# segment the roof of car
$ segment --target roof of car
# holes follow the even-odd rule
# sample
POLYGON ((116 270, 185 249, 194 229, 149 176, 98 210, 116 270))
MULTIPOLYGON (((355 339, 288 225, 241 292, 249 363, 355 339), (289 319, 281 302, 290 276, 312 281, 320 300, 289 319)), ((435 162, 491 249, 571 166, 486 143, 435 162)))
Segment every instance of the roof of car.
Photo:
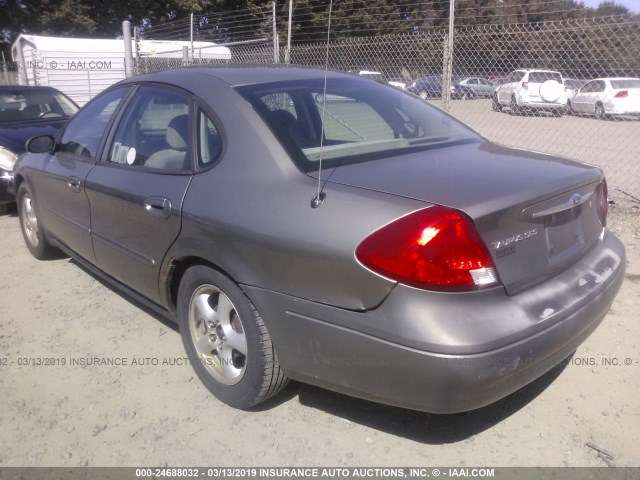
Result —
POLYGON ((607 81, 616 80, 639 80, 639 78, 637 77, 604 77, 600 78, 593 79, 595 80, 609 80, 607 81))
MULTIPOLYGON (((235 65, 231 66, 176 68, 137 76, 127 79, 122 83, 145 81, 154 81, 174 83, 184 81, 187 77, 191 80, 199 77, 204 81, 210 77, 219 79, 233 86, 249 85, 257 83, 268 83, 292 80, 315 79, 324 77, 326 70, 317 68, 294 66, 254 65, 235 65)), ((350 73, 327 70, 327 78, 352 78, 358 76, 350 73)))
POLYGON ((517 71, 521 71, 529 73, 536 72, 555 73, 561 73, 555 70, 541 69, 517 69, 517 71))
POLYGON ((34 86, 12 85, 5 85, 0 87, 0 92, 23 92, 28 91, 35 92, 40 91, 55 92, 62 93, 57 89, 52 87, 46 86, 34 86))

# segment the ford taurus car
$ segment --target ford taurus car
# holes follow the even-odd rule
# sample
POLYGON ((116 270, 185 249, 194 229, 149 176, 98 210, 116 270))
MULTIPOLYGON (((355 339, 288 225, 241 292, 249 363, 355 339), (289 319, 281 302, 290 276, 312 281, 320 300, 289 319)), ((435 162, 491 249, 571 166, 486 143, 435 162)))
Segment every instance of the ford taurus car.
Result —
POLYGON ((237 408, 249 408, 277 394, 292 379, 363 398, 414 409, 441 413, 467 411, 495 402, 536 379, 571 355, 604 319, 624 277, 625 253, 622 243, 607 230, 607 185, 601 169, 560 158, 496 145, 418 97, 361 76, 309 68, 255 66, 166 70, 124 80, 93 99, 56 135, 33 138, 15 170, 19 216, 27 248, 37 258, 46 258, 56 247, 137 300, 178 323, 185 349, 198 376, 217 398, 237 408))

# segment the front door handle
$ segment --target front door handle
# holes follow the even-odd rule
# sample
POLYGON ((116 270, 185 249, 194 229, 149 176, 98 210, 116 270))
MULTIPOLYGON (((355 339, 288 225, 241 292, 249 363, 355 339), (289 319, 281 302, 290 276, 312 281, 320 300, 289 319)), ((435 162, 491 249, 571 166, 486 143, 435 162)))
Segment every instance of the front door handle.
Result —
POLYGON ((80 179, 76 176, 71 176, 67 178, 67 185, 70 190, 78 194, 81 190, 82 183, 80 179))
POLYGON ((146 199, 144 205, 146 212, 154 216, 162 218, 168 218, 171 214, 171 208, 172 208, 170 200, 163 197, 151 197, 146 199))

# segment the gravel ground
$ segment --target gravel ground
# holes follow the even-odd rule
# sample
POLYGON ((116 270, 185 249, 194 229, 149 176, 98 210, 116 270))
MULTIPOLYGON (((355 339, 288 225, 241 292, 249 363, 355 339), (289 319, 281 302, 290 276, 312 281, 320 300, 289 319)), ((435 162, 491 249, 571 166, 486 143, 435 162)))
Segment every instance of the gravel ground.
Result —
POLYGON ((626 280, 611 310, 599 329, 580 347, 573 359, 506 399, 477 411, 455 415, 432 415, 375 404, 293 382, 279 397, 253 411, 236 411, 220 403, 202 386, 186 362, 178 331, 109 288, 66 257, 40 263, 31 257, 23 243, 16 214, 0 216, 0 318, 3 326, 0 332, 0 466, 306 466, 606 466, 588 442, 612 453, 615 466, 640 466, 640 403, 640 325, 636 318, 640 309, 640 215, 634 207, 624 211, 613 209, 609 224, 627 245, 628 260, 626 280), (91 364, 97 359, 121 363, 117 365, 91 364))

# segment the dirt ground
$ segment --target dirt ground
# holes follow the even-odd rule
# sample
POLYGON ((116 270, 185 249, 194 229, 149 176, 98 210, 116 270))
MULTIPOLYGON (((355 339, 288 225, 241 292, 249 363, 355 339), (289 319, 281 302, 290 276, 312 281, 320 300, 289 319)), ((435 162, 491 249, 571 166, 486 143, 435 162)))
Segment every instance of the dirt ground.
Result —
POLYGON ((41 263, 31 257, 23 243, 16 214, 0 216, 0 466, 487 466, 607 466, 588 443, 610 452, 615 466, 640 466, 640 321, 640 214, 637 209, 614 207, 610 215, 610 226, 626 243, 628 259, 626 280, 606 320, 568 362, 508 398, 477 411, 456 415, 431 415, 366 402, 293 382, 278 398, 251 412, 236 411, 220 403, 202 386, 186 361, 178 332, 100 282, 66 257, 41 263), (87 364, 94 359, 119 359, 120 365, 87 364))

